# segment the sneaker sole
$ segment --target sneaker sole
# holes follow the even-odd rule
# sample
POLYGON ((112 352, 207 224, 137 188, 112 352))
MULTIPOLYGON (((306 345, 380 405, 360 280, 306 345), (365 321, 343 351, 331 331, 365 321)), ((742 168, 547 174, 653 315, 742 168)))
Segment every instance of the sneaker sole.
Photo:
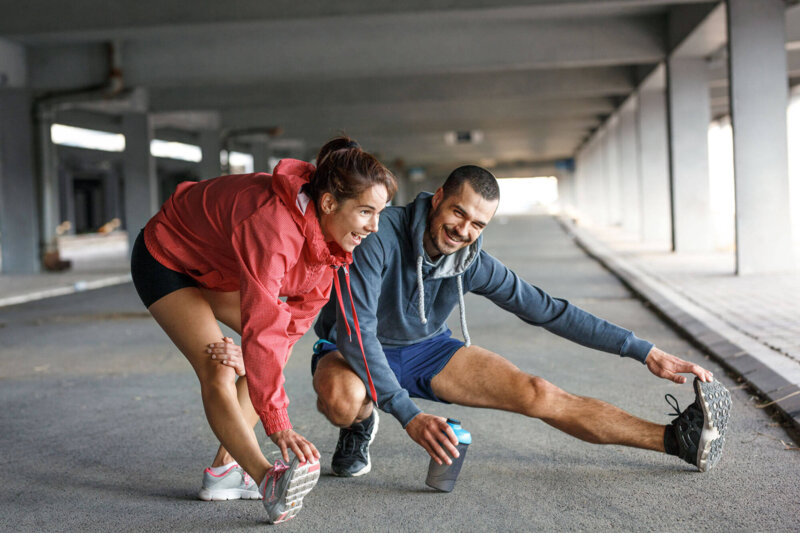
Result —
POLYGON ((290 520, 296 516, 302 508, 302 504, 303 498, 315 487, 320 475, 320 462, 310 463, 306 462, 293 470, 287 488, 286 492, 283 497, 284 507, 289 509, 269 523, 276 524, 290 520))
POLYGON ((253 500, 260 499, 261 497, 257 490, 251 491, 245 491, 238 489, 228 489, 210 490, 205 488, 201 488, 198 494, 198 499, 205 501, 226 501, 243 499, 246 500, 253 500))
MULTIPOLYGON (((344 472, 340 473, 332 468, 333 474, 338 477, 357 477, 365 475, 371 471, 371 457, 369 451, 367 453, 367 463, 365 467, 358 471, 354 473, 344 472)), ((371 445, 377 433, 379 425, 379 415, 377 411, 375 411, 376 415, 376 419, 370 437, 369 441, 371 445)))
POLYGON ((721 457, 732 404, 729 391, 720 383, 716 380, 709 383, 695 380, 694 387, 704 414, 704 426, 698 446, 697 466, 701 472, 705 472, 713 468, 721 457))

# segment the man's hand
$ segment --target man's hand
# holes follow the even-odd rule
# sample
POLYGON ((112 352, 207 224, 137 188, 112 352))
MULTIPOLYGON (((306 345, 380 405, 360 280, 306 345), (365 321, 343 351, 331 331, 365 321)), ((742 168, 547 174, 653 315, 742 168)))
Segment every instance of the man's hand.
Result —
POLYGON ((317 461, 320 459, 320 454, 314 445, 302 436, 291 429, 278 431, 268 436, 280 449, 283 457, 287 464, 290 460, 288 450, 291 449, 301 462, 313 459, 317 461))
POLYGON ((405 429, 411 438, 426 450, 437 464, 452 464, 451 457, 459 457, 457 449, 458 439, 445 418, 424 413, 420 413, 411 420, 405 429), (449 457, 445 449, 450 453, 449 457))
POLYGON ((241 347, 233 343, 232 339, 227 337, 223 337, 224 342, 218 343, 212 343, 207 346, 206 352, 211 354, 211 358, 223 365, 233 368, 238 376, 246 376, 241 347))
POLYGON ((657 348, 653 347, 648 354, 646 360, 646 364, 651 373, 659 377, 670 380, 681 385, 686 382, 686 377, 677 374, 682 373, 691 373, 695 375, 702 381, 709 382, 713 381, 713 374, 709 371, 697 365, 681 359, 657 348))

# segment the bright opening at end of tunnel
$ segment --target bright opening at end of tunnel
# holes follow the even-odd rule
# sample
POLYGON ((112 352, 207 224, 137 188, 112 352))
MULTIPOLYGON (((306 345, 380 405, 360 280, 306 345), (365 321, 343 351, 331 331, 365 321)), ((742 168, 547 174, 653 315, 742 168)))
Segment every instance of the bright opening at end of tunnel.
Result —
POLYGON ((526 177, 504 178, 498 179, 500 190, 500 202, 496 215, 529 214, 551 214, 558 211, 558 181, 556 177, 549 176, 547 177, 526 177))

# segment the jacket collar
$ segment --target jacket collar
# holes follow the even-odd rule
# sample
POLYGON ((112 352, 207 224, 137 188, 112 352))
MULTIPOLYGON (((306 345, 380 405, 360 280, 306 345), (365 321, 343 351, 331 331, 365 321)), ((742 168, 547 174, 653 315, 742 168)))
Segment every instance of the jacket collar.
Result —
POLYGON ((352 257, 350 253, 344 251, 336 242, 326 242, 316 212, 316 207, 313 200, 308 201, 304 212, 298 204, 298 197, 303 186, 309 182, 315 170, 314 166, 306 162, 293 159, 282 159, 275 168, 272 175, 272 187, 274 192, 288 208, 293 219, 305 237, 314 262, 336 266, 340 266, 352 263, 352 257))

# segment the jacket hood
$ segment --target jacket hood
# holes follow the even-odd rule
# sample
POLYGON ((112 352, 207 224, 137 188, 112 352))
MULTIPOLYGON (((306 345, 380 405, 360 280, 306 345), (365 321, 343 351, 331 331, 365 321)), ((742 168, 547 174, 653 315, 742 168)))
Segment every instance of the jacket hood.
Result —
POLYGON ((431 277, 435 279, 459 276, 474 262, 480 252, 482 244, 482 235, 474 242, 468 246, 452 254, 441 257, 435 262, 430 259, 423 246, 423 237, 427 227, 427 221, 432 205, 433 194, 422 191, 410 205, 410 224, 412 243, 415 257, 423 257, 423 270, 427 272, 425 277, 431 277))
POLYGON ((272 188, 274 192, 288 208, 295 222, 303 234, 307 242, 313 258, 321 263, 339 266, 352 263, 352 257, 350 253, 345 251, 335 242, 326 242, 316 212, 316 208, 312 199, 308 198, 307 203, 299 199, 302 187, 308 184, 314 173, 315 167, 309 163, 300 160, 290 159, 282 159, 275 168, 272 175, 272 188))

